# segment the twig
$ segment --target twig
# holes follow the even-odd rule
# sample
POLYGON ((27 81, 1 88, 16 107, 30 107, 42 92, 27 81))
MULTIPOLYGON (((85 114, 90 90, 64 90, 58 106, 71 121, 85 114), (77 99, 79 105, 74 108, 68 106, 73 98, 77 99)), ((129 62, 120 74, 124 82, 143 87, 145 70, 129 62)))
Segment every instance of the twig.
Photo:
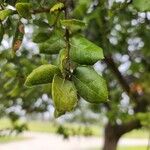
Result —
MULTIPOLYGON (((67 61, 68 65, 67 72, 68 70, 70 74, 70 39, 69 41, 70 35, 68 27, 66 27, 65 30, 66 46, 67 50, 67 61)), ((68 19, 69 18, 68 5, 67 0, 65 3, 65 10, 64 8, 65 15, 65 19, 68 19)))

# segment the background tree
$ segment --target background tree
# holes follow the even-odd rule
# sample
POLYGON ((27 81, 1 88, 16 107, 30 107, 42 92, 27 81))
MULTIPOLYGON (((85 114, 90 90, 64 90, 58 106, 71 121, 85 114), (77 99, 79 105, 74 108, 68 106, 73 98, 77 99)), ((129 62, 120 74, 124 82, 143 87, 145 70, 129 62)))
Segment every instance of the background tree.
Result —
MULTIPOLYGON (((149 24, 150 16, 148 12, 150 9, 149 1, 143 0, 124 1, 120 2, 108 0, 82 0, 74 1, 68 0, 67 3, 56 3, 56 1, 46 2, 48 1, 30 1, 1 1, 1 7, 2 11, 0 12, 1 26, 1 37, 5 33, 9 38, 13 36, 13 51, 18 52, 24 35, 23 26, 27 28, 31 27, 34 31, 32 40, 38 44, 40 53, 49 54, 51 56, 44 56, 46 63, 51 63, 59 66, 60 67, 63 78, 69 80, 72 73, 71 70, 79 64, 94 65, 98 71, 102 71, 108 84, 109 92, 109 102, 104 102, 101 104, 87 104, 94 112, 97 112, 107 116, 108 122, 105 127, 105 141, 103 149, 106 150, 115 150, 117 146, 118 141, 122 135, 134 129, 141 128, 143 125, 143 120, 149 121, 149 98, 150 92, 148 79, 150 78, 149 72, 150 70, 149 59, 150 55, 149 50, 150 27, 149 24), (99 52, 95 55, 90 51, 88 57, 87 54, 80 50, 84 49, 87 50, 86 45, 99 52), (103 57, 99 49, 95 47, 95 43, 104 49, 105 58, 103 62, 96 62, 103 57), (83 37, 75 37, 75 35, 80 33, 83 34, 90 40, 94 42, 89 44, 83 37), (77 63, 72 63, 71 69, 67 51, 69 52, 72 60, 77 63), (67 52, 63 51, 56 57, 62 47, 66 48, 67 52), (76 45, 78 48, 71 49, 71 45, 76 45), (8 5, 14 8, 12 9, 5 9, 8 5), (79 49, 80 56, 75 52, 79 49), (17 27, 15 34, 14 31, 14 27, 17 27), (52 34, 54 27, 56 32, 52 34), (18 22, 19 17, 21 20, 18 22), (99 53, 98 57, 95 56, 99 53)), ((40 63, 41 57, 36 60, 29 57, 28 59, 24 59, 29 63, 20 67, 17 62, 14 64, 20 68, 25 70, 34 64, 41 65, 40 63), (31 60, 30 63, 27 61, 31 60)), ((19 90, 24 89, 24 88, 31 93, 31 102, 34 102, 32 95, 37 88, 27 89, 24 86, 19 86, 19 90)), ((66 113, 57 107, 55 115, 58 116, 66 113)), ((55 89, 58 89, 56 85, 62 79, 57 78, 55 85, 55 89)), ((35 66, 32 67, 23 76, 27 76, 35 66)), ((78 93, 85 99, 90 100, 83 93, 78 93)), ((85 67, 80 67, 81 71, 83 71, 85 67)), ((37 98, 40 94, 35 92, 37 98)), ((2 80, 2 85, 7 81, 2 80)), ((42 92, 38 86, 38 90, 42 93, 42 92)), ((98 88, 97 93, 101 93, 98 88)), ((69 83, 65 84, 72 87, 69 83)), ((13 72, 11 78, 14 78, 13 72)), ((29 85, 31 82, 25 82, 29 85)), ((97 97, 91 100, 95 101, 97 97)), ((12 90, 15 88, 8 87, 12 90)), ((7 63, 3 63, 11 67, 7 63)), ((91 74, 90 70, 87 74, 91 74)), ((21 57, 24 57, 22 52, 21 57)), ((26 109, 30 108, 28 105, 26 109)), ((29 99, 26 96, 25 99, 29 99)), ((13 105, 10 102, 9 105, 13 105)), ((21 84, 25 81, 25 77, 24 80, 21 84)), ((57 104, 54 102, 56 107, 57 104)))

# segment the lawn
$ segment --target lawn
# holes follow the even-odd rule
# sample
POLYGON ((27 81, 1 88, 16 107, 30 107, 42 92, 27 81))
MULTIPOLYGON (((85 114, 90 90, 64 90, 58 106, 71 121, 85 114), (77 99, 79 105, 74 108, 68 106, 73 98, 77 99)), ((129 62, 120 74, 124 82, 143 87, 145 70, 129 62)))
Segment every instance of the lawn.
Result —
MULTIPOLYGON (((91 134, 95 136, 101 136, 103 135, 103 131, 101 127, 99 126, 93 126, 95 125, 89 127, 77 124, 66 124, 65 122, 64 126, 69 134, 73 135, 75 134, 80 135, 84 135, 88 134, 87 131, 91 134)), ((58 125, 57 123, 48 122, 36 121, 29 121, 28 123, 28 127, 30 131, 39 132, 45 132, 52 133, 56 133, 58 125)), ((148 134, 147 130, 141 129, 143 130, 134 130, 131 132, 124 135, 123 137, 128 138, 148 138, 148 134)), ((0 130, 6 128, 10 128, 11 126, 11 124, 9 120, 7 119, 0 119, 0 130)))
POLYGON ((148 148, 145 146, 140 146, 136 147, 132 146, 133 147, 129 146, 125 146, 127 147, 119 147, 118 150, 146 150, 148 148))
MULTIPOLYGON (((56 133, 58 125, 57 123, 48 122, 36 121, 29 121, 28 123, 28 127, 30 131, 37 132, 55 133, 56 133)), ((78 124, 67 124, 65 123, 64 125, 67 130, 68 133, 72 135, 75 134, 80 135, 84 135, 87 130, 87 128, 86 126, 82 126, 78 124)), ((126 138, 148 138, 148 132, 146 130, 142 129, 143 130, 135 130, 123 136, 126 138)), ((7 136, 5 137, 0 137, 0 143, 4 143, 23 140, 25 139, 25 137, 17 136, 7 136)), ((124 147, 119 146, 118 150, 146 150, 146 146, 140 146, 136 147, 132 146, 122 146, 124 147)), ((102 136, 102 128, 99 128, 99 126, 90 126, 90 133, 91 131, 94 136, 102 136)), ((10 128, 11 126, 11 124, 9 120, 7 119, 1 119, 0 122, 0 130, 6 128, 10 128)), ((93 150, 97 150, 100 148, 96 148, 94 149, 90 149, 93 150)))
MULTIPOLYGON (((139 147, 135 146, 122 146, 124 147, 119 146, 117 150, 146 150, 148 148, 145 146, 137 146, 139 147)), ((99 148, 95 148, 93 149, 89 149, 92 150, 99 150, 99 148)))
MULTIPOLYGON (((44 132, 55 133, 57 129, 58 124, 56 124, 49 122, 34 121, 30 121, 28 124, 29 130, 39 132, 44 132)), ((127 138, 148 138, 149 134, 146 129, 142 129, 140 130, 134 130, 129 133, 126 134, 122 137, 127 138)), ((83 135, 86 129, 86 128, 87 127, 76 124, 64 124, 64 128, 65 126, 68 130, 69 131, 70 129, 70 133, 72 129, 73 130, 78 134, 76 135, 83 135)), ((90 132, 92 132, 92 135, 97 136, 101 136, 103 135, 103 131, 101 127, 97 126, 90 126, 90 132)))
POLYGON ((0 119, 0 130, 6 128, 10 128, 11 126, 11 122, 7 119, 0 119))
POLYGON ((0 137, 0 144, 5 143, 16 141, 19 141, 27 139, 25 137, 17 136, 6 136, 4 137, 0 137))
MULTIPOLYGON (((103 134, 102 133, 101 127, 99 130, 98 126, 90 126, 90 127, 82 125, 76 124, 69 124, 65 123, 64 125, 63 123, 63 126, 66 130, 69 135, 90 135, 90 134, 95 136, 99 136, 103 134)), ((58 129, 58 128, 60 125, 56 123, 46 122, 42 123, 44 122, 38 121, 32 121, 28 122, 28 127, 30 131, 41 132, 56 133, 58 129)))

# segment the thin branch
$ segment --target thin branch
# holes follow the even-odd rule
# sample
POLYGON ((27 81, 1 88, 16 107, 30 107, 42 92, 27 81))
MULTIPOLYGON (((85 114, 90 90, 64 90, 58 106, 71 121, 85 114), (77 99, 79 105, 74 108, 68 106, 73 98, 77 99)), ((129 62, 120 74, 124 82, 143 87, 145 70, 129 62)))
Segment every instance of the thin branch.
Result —
POLYGON ((50 12, 50 8, 38 8, 40 9, 35 9, 31 11, 32 14, 45 13, 49 13, 50 12))
MULTIPOLYGON (((66 27, 65 30, 66 46, 67 50, 67 61, 68 65, 66 66, 68 66, 67 70, 69 74, 70 72, 70 35, 68 27, 66 27)), ((69 19, 69 3, 67 0, 65 3, 65 10, 64 8, 65 15, 65 19, 69 19)))
POLYGON ((121 126, 120 124, 120 134, 122 135, 133 130, 134 129, 136 129, 141 128, 141 124, 139 120, 132 120, 132 121, 125 123, 124 122, 121 126))
POLYGON ((105 57, 105 60, 104 60, 107 65, 113 72, 116 76, 118 80, 122 87, 126 92, 128 95, 130 92, 130 88, 127 82, 124 78, 122 74, 120 72, 116 66, 116 65, 111 55, 109 55, 105 57))
POLYGON ((118 68, 113 59, 111 55, 109 55, 105 57, 105 62, 109 68, 114 74, 118 80, 120 84, 125 91, 128 95, 134 102, 136 104, 133 109, 134 109, 134 111, 135 113, 140 112, 145 112, 146 110, 147 104, 148 106, 148 102, 142 95, 138 95, 140 94, 136 92, 132 92, 129 85, 124 77, 118 69, 118 68))

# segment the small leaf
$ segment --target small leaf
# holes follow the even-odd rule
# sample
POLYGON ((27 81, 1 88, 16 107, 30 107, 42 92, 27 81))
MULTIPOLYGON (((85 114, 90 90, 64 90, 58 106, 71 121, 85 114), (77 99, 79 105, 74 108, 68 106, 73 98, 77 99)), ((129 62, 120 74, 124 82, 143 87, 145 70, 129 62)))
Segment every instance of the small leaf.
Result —
POLYGON ((80 64, 92 65, 98 61, 99 60, 104 58, 103 54, 103 50, 99 47, 90 41, 85 38, 81 36, 76 36, 71 39, 71 47, 70 56, 72 60, 80 64))
POLYGON ((5 4, 6 3, 10 5, 14 6, 17 0, 5 0, 5 4))
POLYGON ((5 3, 9 3, 8 4, 13 6, 17 3, 22 2, 29 2, 29 0, 5 0, 5 3))
POLYGON ((58 54, 60 50, 64 48, 65 46, 65 41, 64 41, 62 36, 58 34, 53 34, 51 35, 49 40, 43 43, 39 44, 39 47, 40 53, 47 54, 58 54))
POLYGON ((26 18, 30 18, 31 14, 30 15, 31 4, 29 3, 17 3, 15 6, 18 13, 21 17, 26 18))
POLYGON ((23 40, 24 34, 24 26, 19 20, 19 24, 18 22, 15 32, 15 33, 13 40, 12 49, 15 53, 18 49, 19 51, 19 49, 21 46, 23 40))
POLYGON ((33 42, 37 43, 41 43, 47 41, 50 37, 50 32, 48 31, 40 31, 34 35, 33 38, 33 42))
POLYGON ((133 0, 133 5, 137 10, 142 11, 150 11, 150 0, 133 0))
POLYGON ((17 3, 28 3, 30 1, 28 0, 17 0, 16 4, 17 3))
POLYGON ((3 41, 4 29, 3 24, 0 22, 0 46, 1 44, 2 39, 3 41))
POLYGON ((50 12, 53 12, 62 10, 64 8, 64 4, 60 2, 61 3, 56 3, 50 10, 50 12))
POLYGON ((39 27, 42 28, 49 28, 51 26, 46 22, 45 21, 38 19, 40 20, 33 20, 33 23, 39 27))
POLYGON ((57 117, 61 115, 67 113, 65 112, 69 112, 73 110, 77 104, 78 99, 77 98, 77 93, 74 85, 73 82, 63 79, 56 75, 53 80, 52 85, 52 97, 54 102, 55 108, 55 116, 57 117))
POLYGON ((1 10, 0 13, 0 20, 2 20, 2 21, 6 19, 8 17, 13 14, 14 11, 10 9, 4 9, 6 10, 1 10))
POLYGON ((65 78, 65 74, 67 70, 67 65, 68 67, 67 62, 67 50, 66 49, 62 49, 59 54, 58 58, 58 62, 59 68, 61 71, 61 72, 65 78))
POLYGON ((19 83, 17 82, 13 89, 7 94, 11 97, 17 97, 19 95, 20 91, 19 83))
POLYGON ((66 20, 61 20, 61 24, 66 27, 72 29, 79 29, 84 28, 86 24, 85 23, 85 22, 75 19, 68 19, 66 20))
POLYGON ((82 67, 77 67, 75 71, 73 76, 73 80, 80 96, 84 98, 87 101, 91 103, 99 103, 107 101, 108 97, 108 95, 107 86, 105 81, 102 76, 99 75, 93 68, 84 66, 80 66, 82 67))
POLYGON ((43 65, 33 70, 29 75, 26 80, 25 83, 26 86, 32 86, 40 84, 44 84, 52 82, 53 78, 55 74, 59 74, 59 72, 60 72, 58 67, 55 66, 50 64, 45 64, 47 65, 43 65))
POLYGON ((61 43, 60 41, 60 44, 56 43, 52 43, 52 44, 48 42, 44 42, 44 43, 39 44, 39 47, 40 53, 47 54, 51 54, 49 55, 54 54, 58 54, 60 50, 60 49, 64 47, 64 43, 63 42, 61 43))

